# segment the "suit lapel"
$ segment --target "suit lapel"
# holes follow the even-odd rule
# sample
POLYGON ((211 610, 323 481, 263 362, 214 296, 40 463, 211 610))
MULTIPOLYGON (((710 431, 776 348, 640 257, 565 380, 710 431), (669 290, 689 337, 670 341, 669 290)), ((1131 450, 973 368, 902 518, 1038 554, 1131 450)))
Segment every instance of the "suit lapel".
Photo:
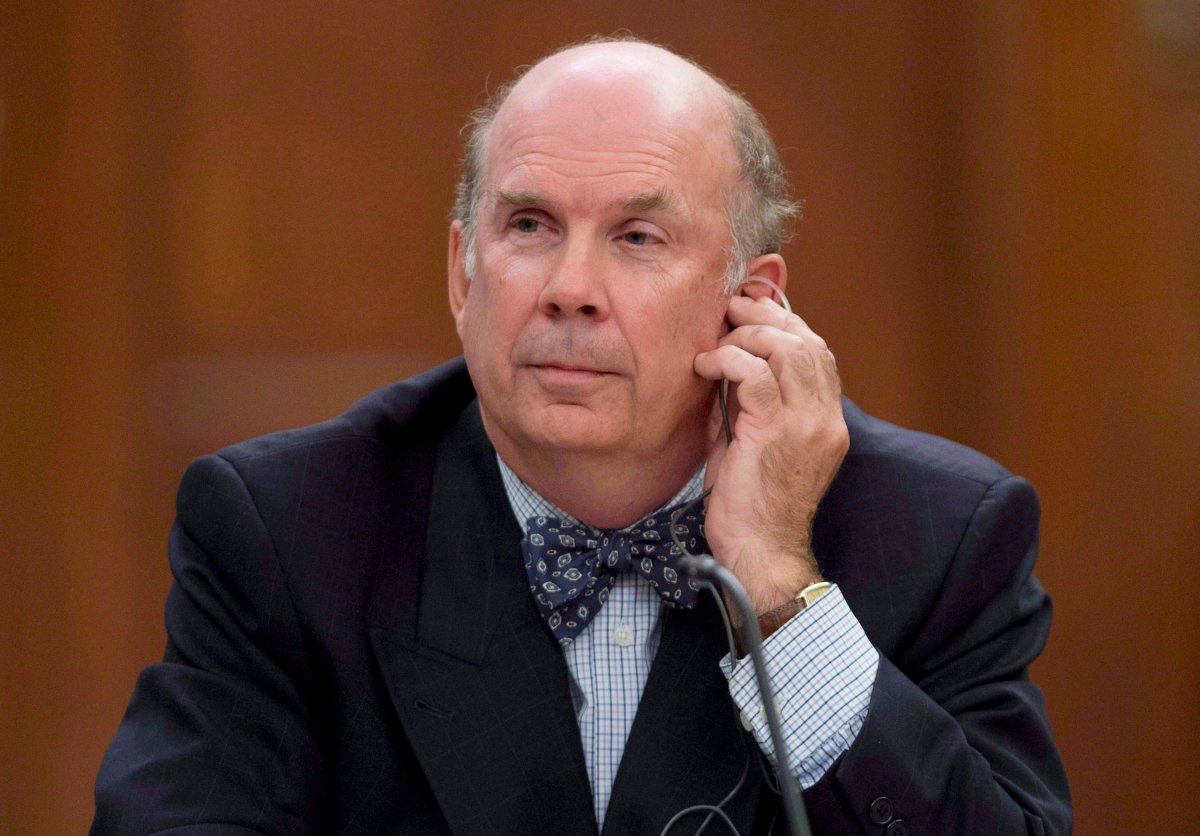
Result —
MULTIPOLYGON (((723 626, 713 598, 705 593, 694 611, 670 610, 665 615, 664 632, 619 767, 605 819, 604 834, 658 833, 675 813, 694 804, 717 804, 737 783, 747 762, 750 768, 741 790, 724 808, 742 833, 750 833, 762 778, 753 760, 759 756, 754 741, 743 733, 718 662, 728 649, 723 626)), ((679 833, 692 833, 704 819, 703 815, 681 821, 679 833)), ((719 825, 712 832, 723 832, 719 825)))
POLYGON ((374 649, 401 723, 452 831, 457 834, 520 833, 596 834, 588 780, 562 653, 535 611, 520 559, 520 531, 508 507, 491 446, 482 428, 477 405, 472 405, 441 440, 436 456, 416 627, 381 627, 371 631, 374 649))

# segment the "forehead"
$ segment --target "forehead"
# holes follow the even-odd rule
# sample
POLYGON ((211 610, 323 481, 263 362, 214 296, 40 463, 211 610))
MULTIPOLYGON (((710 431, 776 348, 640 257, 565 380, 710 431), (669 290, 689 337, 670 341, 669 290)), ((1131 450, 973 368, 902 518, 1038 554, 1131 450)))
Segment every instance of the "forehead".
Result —
POLYGON ((491 126, 484 166, 489 189, 518 190, 531 188, 534 181, 542 188, 558 187, 595 196, 611 191, 613 201, 627 200, 632 193, 665 190, 678 193, 685 203, 721 201, 737 172, 725 101, 714 83, 694 68, 662 67, 646 61, 598 61, 594 55, 579 61, 549 59, 550 67, 537 66, 514 88, 491 126))

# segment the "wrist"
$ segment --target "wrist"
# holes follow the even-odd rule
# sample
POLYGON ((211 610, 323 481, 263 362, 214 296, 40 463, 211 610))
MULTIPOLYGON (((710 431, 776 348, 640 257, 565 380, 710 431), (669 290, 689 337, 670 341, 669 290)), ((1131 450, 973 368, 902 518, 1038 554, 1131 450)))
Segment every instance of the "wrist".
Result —
MULTIPOLYGON (((752 552, 736 562, 735 574, 745 590, 750 606, 756 617, 792 602, 800 591, 812 584, 823 581, 815 559, 811 553, 752 552)), ((725 595, 733 629, 741 629, 742 611, 733 600, 725 595)))
MULTIPOLYGON (((764 641, 803 610, 812 605, 834 585, 830 582, 817 580, 798 591, 793 598, 770 610, 758 614, 757 622, 762 640, 764 641)), ((738 652, 743 657, 748 651, 743 631, 739 628, 735 628, 735 638, 738 652)))
POLYGON ((802 558, 773 561, 769 564, 773 571, 767 574, 750 594, 751 601, 758 616, 794 602, 799 594, 806 588, 824 580, 817 567, 815 560, 810 554, 802 558))

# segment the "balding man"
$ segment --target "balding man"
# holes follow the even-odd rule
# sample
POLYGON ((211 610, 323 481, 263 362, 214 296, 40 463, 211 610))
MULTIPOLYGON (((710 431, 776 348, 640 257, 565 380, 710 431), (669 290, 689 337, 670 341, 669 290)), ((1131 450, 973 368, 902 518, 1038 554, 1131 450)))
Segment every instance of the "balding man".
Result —
POLYGON ((801 783, 815 833, 1066 833, 1071 826, 1067 787, 1038 691, 1025 674, 1048 634, 1049 601, 1033 577, 1038 506, 1029 486, 976 452, 873 420, 843 399, 832 353, 803 321, 771 301, 787 286, 781 227, 793 210, 774 146, 753 109, 720 81, 670 52, 638 41, 603 41, 564 49, 535 65, 475 117, 449 243, 449 299, 466 358, 375 393, 330 423, 249 441, 194 463, 183 480, 170 552, 175 581, 167 605, 168 644, 163 662, 146 668, 98 778, 95 833, 635 834, 769 831, 779 812, 771 772, 780 766, 748 662, 728 650, 720 605, 681 570, 681 553, 710 553, 745 586, 759 623, 783 718, 786 765, 801 783), (723 433, 717 382, 728 381, 730 434, 723 433))

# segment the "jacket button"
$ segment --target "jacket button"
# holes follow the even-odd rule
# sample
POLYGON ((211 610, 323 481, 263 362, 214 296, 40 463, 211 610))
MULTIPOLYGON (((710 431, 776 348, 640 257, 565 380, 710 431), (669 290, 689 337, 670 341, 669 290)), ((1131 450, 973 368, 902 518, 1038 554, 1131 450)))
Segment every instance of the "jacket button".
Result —
POLYGON ((891 822, 885 830, 885 836, 909 836, 909 829, 907 823, 902 820, 898 819, 891 822))
MULTIPOLYGON (((871 804, 869 810, 869 817, 873 823, 881 825, 886 824, 892 820, 894 813, 893 805, 889 798, 885 797, 878 797, 871 804)), ((886 836, 894 836, 890 832, 886 836)))

